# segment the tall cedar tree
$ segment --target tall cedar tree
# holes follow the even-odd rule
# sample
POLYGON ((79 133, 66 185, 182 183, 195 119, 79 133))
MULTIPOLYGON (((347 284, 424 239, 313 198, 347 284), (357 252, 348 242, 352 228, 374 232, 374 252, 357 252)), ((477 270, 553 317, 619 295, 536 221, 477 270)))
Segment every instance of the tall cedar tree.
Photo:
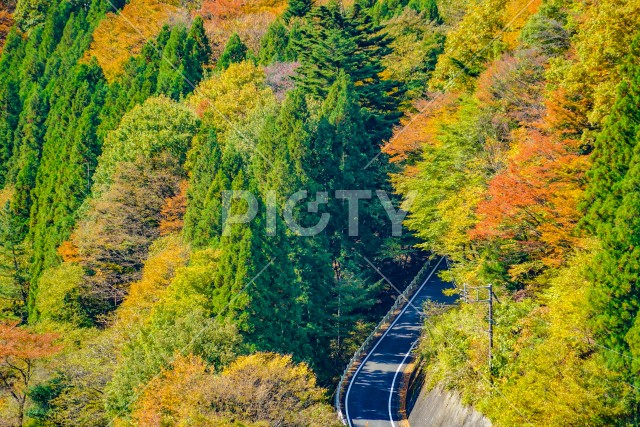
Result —
MULTIPOLYGON (((309 213, 306 209, 306 203, 315 199, 317 191, 329 191, 329 180, 319 181, 323 169, 333 164, 328 140, 320 141, 323 145, 314 145, 310 116, 304 95, 299 89, 288 94, 277 115, 269 119, 259 135, 257 149, 268 157, 268 162, 261 156, 255 156, 251 169, 256 176, 263 177, 259 185, 261 193, 274 192, 277 196, 275 203, 280 214, 290 207, 292 218, 303 227, 313 227, 326 211, 321 204, 318 213, 309 213), (308 198, 293 206, 287 206, 287 199, 293 192, 304 189, 308 192, 308 198)), ((294 230, 282 230, 287 224, 277 223, 278 230, 288 242, 290 256, 297 273, 296 280, 302 294, 298 304, 301 310, 301 323, 304 327, 309 349, 297 349, 294 354, 300 355, 306 352, 315 363, 322 375, 328 371, 321 361, 331 363, 333 357, 329 351, 330 347, 332 315, 335 311, 332 305, 335 301, 332 292, 335 283, 327 235, 323 233, 310 237, 299 238, 294 230)))
MULTIPOLYGON (((240 330, 246 337, 246 341, 256 349, 295 354, 300 357, 309 356, 305 329, 300 327, 302 318, 301 291, 297 281, 294 266, 289 257, 291 249, 284 233, 284 224, 277 225, 278 231, 272 235, 265 234, 266 216, 266 206, 259 200, 259 213, 250 223, 232 225, 220 238, 220 254, 219 267, 216 272, 212 291, 213 311, 236 321, 240 330)), ((222 179, 228 186, 225 190, 248 191, 252 194, 259 194, 254 178, 245 172, 238 152, 228 153, 222 163, 242 168, 236 173, 223 176, 219 173, 217 179, 222 179)), ((241 200, 233 200, 227 207, 230 215, 242 214, 247 210, 246 203, 241 200)), ((213 184, 220 187, 225 184, 213 184)))
POLYGON ((384 69, 381 60, 391 52, 391 39, 380 26, 374 24, 367 10, 356 3, 350 12, 343 12, 337 3, 331 3, 326 6, 320 6, 309 13, 307 24, 301 29, 302 37, 296 42, 300 63, 295 79, 299 87, 318 99, 325 99, 329 90, 341 71, 346 73, 354 84, 363 108, 365 128, 373 144, 377 145, 391 136, 392 129, 402 115, 399 109, 405 89, 401 83, 380 77, 384 69))
POLYGON ((606 357, 613 369, 626 372, 635 378, 640 366, 629 356, 640 356, 640 322, 638 318, 640 303, 640 223, 640 114, 640 38, 636 40, 626 66, 627 79, 621 83, 616 102, 596 142, 593 157, 593 165, 589 175, 590 181, 587 191, 588 209, 586 219, 589 227, 601 241, 602 250, 596 258, 592 270, 593 287, 591 295, 595 333, 600 342, 613 351, 605 352, 606 357))
MULTIPOLYGON (((31 277, 38 277, 43 269, 54 265, 60 260, 56 250, 67 237, 74 224, 76 211, 90 191, 92 173, 95 169, 102 144, 96 136, 99 114, 103 101, 106 84, 101 71, 95 62, 90 65, 82 65, 69 73, 71 77, 63 84, 54 88, 50 112, 44 125, 45 131, 40 166, 37 172, 35 185, 32 191, 33 204, 30 210, 30 219, 28 240, 33 250, 31 269, 31 277)), ((37 289, 34 284, 30 290, 30 309, 33 305, 37 289)))
POLYGON ((390 19, 403 13, 407 7, 419 13, 424 13, 424 18, 429 21, 439 24, 443 24, 443 21, 438 8, 436 0, 381 0, 383 1, 369 2, 364 3, 374 3, 370 5, 371 10, 371 14, 375 21, 379 22, 390 19))
POLYGON ((437 24, 442 24, 443 22, 439 12, 436 0, 410 0, 408 4, 409 7, 417 12, 424 12, 427 20, 434 22, 437 24))
MULTIPOLYGON (((213 278, 209 295, 213 312, 234 321, 250 345, 257 349, 290 353, 303 357, 309 354, 305 328, 301 328, 302 320, 301 290, 290 255, 293 251, 285 233, 285 226, 281 222, 275 227, 279 232, 268 236, 265 230, 266 218, 266 208, 263 200, 259 199, 259 212, 255 219, 246 224, 230 225, 223 234, 223 192, 232 190, 247 191, 256 196, 262 193, 256 182, 256 176, 242 150, 229 141, 222 148, 218 143, 214 132, 203 130, 196 139, 188 157, 188 167, 190 174, 189 202, 185 220, 185 235, 198 247, 209 246, 219 250, 218 268, 213 278)), ((246 213, 247 206, 243 200, 234 199, 224 206, 230 216, 246 213)))
POLYGON ((21 115, 15 134, 15 154, 11 160, 12 164, 9 170, 15 187, 15 192, 11 204, 13 213, 18 219, 20 224, 19 231, 21 237, 25 237, 28 230, 28 224, 32 201, 32 189, 34 188, 41 155, 41 146, 45 130, 44 126, 48 111, 48 106, 41 86, 34 85, 29 97, 26 102, 26 106, 21 115))
POLYGON ((380 168, 363 168, 376 151, 367 138, 355 88, 347 75, 341 72, 332 86, 317 118, 311 119, 302 89, 297 89, 289 94, 276 118, 268 123, 259 138, 258 149, 272 158, 267 163, 262 156, 255 156, 252 169, 256 176, 263 177, 261 192, 274 191, 279 197, 277 210, 292 209, 292 217, 301 228, 314 227, 321 219, 323 214, 331 214, 330 221, 322 232, 303 239, 294 237, 300 231, 289 231, 291 252, 297 268, 304 301, 302 315, 318 370, 323 378, 335 374, 346 353, 342 337, 352 332, 355 320, 352 313, 370 308, 372 303, 367 292, 348 272, 363 259, 352 255, 356 253, 371 257, 375 257, 375 248, 379 247, 380 213, 374 204, 366 200, 359 201, 359 236, 349 236, 347 202, 333 198, 337 189, 364 189, 380 183, 384 178, 380 168), (286 197, 299 188, 307 191, 307 198, 294 206, 289 205, 286 197), (320 201, 318 212, 307 212, 306 202, 320 201), (329 197, 326 204, 317 199, 317 192, 326 192, 329 197), (328 358, 319 356, 331 349, 328 358))
POLYGON ((326 210, 332 217, 324 233, 327 246, 325 250, 333 268, 333 281, 316 285, 316 299, 330 297, 324 303, 330 316, 322 330, 331 341, 332 354, 323 362, 317 362, 322 374, 334 374, 345 361, 348 351, 344 346, 344 337, 350 334, 355 326, 355 313, 369 310, 373 303, 368 292, 353 275, 353 271, 368 271, 364 265, 364 257, 375 259, 389 226, 378 200, 360 200, 359 204, 357 236, 351 236, 349 228, 350 215, 348 203, 335 197, 340 190, 371 190, 384 188, 386 177, 383 167, 365 167, 378 151, 367 136, 365 121, 367 113, 359 104, 357 89, 347 74, 342 70, 338 75, 321 107, 315 131, 312 135, 304 166, 319 190, 329 192, 330 198, 326 210))
POLYGON ((223 52, 218 60, 217 67, 220 70, 224 70, 228 68, 230 64, 244 61, 247 57, 248 48, 241 40, 237 33, 233 33, 225 47, 223 52))
POLYGON ((261 41, 258 57, 260 64, 264 65, 268 65, 274 62, 285 62, 295 60, 295 54, 291 47, 289 30, 280 19, 276 19, 268 28, 261 41))
POLYGON ((20 85, 16 71, 20 65, 20 61, 23 57, 24 45, 20 36, 16 30, 12 29, 8 36, 4 46, 3 54, 0 58, 0 104, 3 108, 0 108, 0 185, 4 185, 7 172, 8 163, 12 156, 14 149, 14 132, 17 127, 19 115, 22 108, 22 100, 19 93, 20 85))
POLYGON ((294 17, 303 17, 307 15, 311 10, 313 6, 313 2, 310 0, 290 0, 284 15, 285 20, 288 21, 294 17))
POLYGON ((203 66, 207 64, 211 55, 211 50, 203 26, 202 19, 197 18, 188 32, 184 26, 180 25, 173 27, 162 53, 162 58, 158 73, 156 94, 163 94, 177 100, 193 90, 203 76, 203 66))

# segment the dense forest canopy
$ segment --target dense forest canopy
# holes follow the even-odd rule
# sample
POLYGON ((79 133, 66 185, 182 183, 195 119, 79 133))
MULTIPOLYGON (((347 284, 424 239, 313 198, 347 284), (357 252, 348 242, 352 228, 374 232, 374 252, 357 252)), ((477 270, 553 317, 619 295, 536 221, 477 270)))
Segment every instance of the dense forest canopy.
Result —
POLYGON ((356 0, 351 2, 298 0, 2 0, 0 12, 0 424, 14 426, 338 426, 329 395, 349 359, 398 296, 392 286, 406 287, 429 254, 448 257, 450 268, 442 274, 458 287, 492 284, 500 301, 495 310, 495 348, 488 364, 485 306, 463 303, 427 320, 419 354, 428 384, 455 389, 497 426, 636 425, 640 419, 640 285, 640 185, 640 4, 630 0, 356 0), (228 221, 253 211, 251 221, 228 221))

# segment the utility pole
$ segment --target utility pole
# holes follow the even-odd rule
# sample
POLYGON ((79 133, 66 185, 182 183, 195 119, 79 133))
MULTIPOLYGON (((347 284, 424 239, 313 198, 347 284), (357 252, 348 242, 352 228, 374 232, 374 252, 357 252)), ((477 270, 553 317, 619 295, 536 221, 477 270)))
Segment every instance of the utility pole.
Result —
POLYGON ((493 337, 493 293, 492 284, 489 284, 488 287, 489 298, 488 299, 488 322, 489 344, 489 370, 490 376, 492 371, 492 359, 493 337))
POLYGON ((499 301, 493 291, 493 285, 491 284, 486 286, 470 287, 469 288, 465 282, 463 289, 462 300, 467 303, 488 303, 488 314, 487 318, 488 324, 488 336, 489 340, 488 353, 488 358, 489 374, 491 379, 492 363, 493 333, 493 327, 494 323, 493 314, 493 303, 494 297, 498 303, 499 301), (469 291, 475 291, 475 298, 469 298, 469 291), (487 294, 486 299, 482 294, 482 290, 486 290, 487 294))

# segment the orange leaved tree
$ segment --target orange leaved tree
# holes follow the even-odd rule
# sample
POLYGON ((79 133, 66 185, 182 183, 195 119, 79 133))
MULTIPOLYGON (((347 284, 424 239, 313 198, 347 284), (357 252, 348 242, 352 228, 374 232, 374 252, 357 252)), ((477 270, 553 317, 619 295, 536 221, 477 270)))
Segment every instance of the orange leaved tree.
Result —
POLYGON ((58 334, 47 333, 41 334, 33 333, 22 327, 18 327, 18 321, 9 323, 0 323, 0 387, 12 396, 18 405, 17 418, 17 425, 22 425, 24 416, 27 394, 34 372, 34 366, 37 360, 51 356, 60 351, 62 347, 53 343, 58 338, 58 334))

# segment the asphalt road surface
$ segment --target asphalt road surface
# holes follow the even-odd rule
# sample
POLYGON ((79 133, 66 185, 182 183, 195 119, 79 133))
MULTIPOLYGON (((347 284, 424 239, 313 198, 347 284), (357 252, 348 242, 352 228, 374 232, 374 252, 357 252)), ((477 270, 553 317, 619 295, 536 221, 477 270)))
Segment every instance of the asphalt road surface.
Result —
POLYGON ((421 333, 423 322, 421 310, 424 302, 428 299, 440 302, 453 303, 456 297, 446 297, 441 291, 452 286, 441 280, 436 273, 446 268, 446 263, 442 257, 435 264, 422 285, 392 325, 374 346, 356 372, 348 386, 345 398, 345 413, 349 427, 400 427, 398 413, 400 405, 398 393, 398 385, 404 365, 410 361, 411 353, 421 333))

